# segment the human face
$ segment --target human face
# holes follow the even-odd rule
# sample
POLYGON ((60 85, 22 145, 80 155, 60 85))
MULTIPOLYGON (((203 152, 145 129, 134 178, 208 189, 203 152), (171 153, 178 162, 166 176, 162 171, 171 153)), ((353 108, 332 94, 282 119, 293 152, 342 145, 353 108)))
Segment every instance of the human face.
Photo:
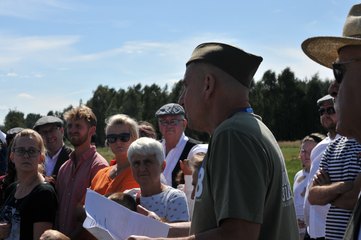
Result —
MULTIPOLYGON (((361 61, 355 61, 343 65, 344 69, 345 69, 343 78, 340 84, 339 89, 338 95, 336 99, 336 111, 339 117, 337 126, 337 130, 340 134, 348 137, 352 137, 356 138, 360 143, 361 139, 361 111, 357 110, 361 108, 361 96, 360 92, 361 86, 361 61)), ((361 46, 349 46, 340 49, 339 54, 339 58, 337 62, 348 62, 361 57, 361 46)))
POLYGON ((162 173, 163 169, 163 165, 161 166, 155 155, 148 155, 134 154, 131 160, 131 167, 133 176, 136 181, 137 181, 141 188, 146 188, 150 186, 159 186, 160 182, 160 174, 162 173))
POLYGON ((334 108, 334 107, 333 103, 327 101, 327 102, 322 103, 322 104, 319 108, 319 110, 326 111, 321 115, 320 116, 320 121, 322 126, 328 131, 333 131, 333 133, 336 129, 337 119, 337 114, 335 113, 331 114, 327 113, 326 109, 334 108))
POLYGON ((45 146, 48 152, 52 155, 53 155, 62 147, 63 143, 64 128, 56 126, 55 124, 45 124, 47 125, 40 126, 38 130, 39 133, 42 137, 44 141, 45 146))
POLYGON ((127 142, 121 141, 118 137, 114 143, 110 143, 110 141, 108 141, 108 145, 113 153, 116 157, 119 156, 126 157, 129 146, 135 139, 131 134, 130 128, 128 125, 122 124, 114 124, 116 125, 109 126, 107 129, 106 134, 107 136, 125 134, 130 134, 130 138, 127 142))
POLYGON ((83 145, 86 144, 90 144, 91 138, 95 131, 95 127, 94 126, 90 127, 90 125, 83 119, 71 119, 67 121, 67 131, 69 140, 74 147, 78 147, 83 145))
POLYGON ((163 137, 167 141, 172 141, 177 142, 184 131, 186 127, 187 122, 182 115, 163 115, 165 116, 160 116, 158 119, 159 128, 161 133, 163 137))
POLYGON ((14 146, 14 151, 11 152, 10 157, 11 161, 15 164, 15 167, 17 171, 28 172, 37 172, 38 170, 38 164, 42 162, 43 158, 43 157, 40 152, 40 149, 39 144, 35 139, 30 136, 22 136, 17 139, 14 146))
POLYGON ((302 143, 300 150, 300 154, 299 152, 301 162, 303 167, 308 171, 310 170, 311 163, 310 156, 312 149, 318 144, 314 141, 306 140, 306 141, 302 143))
POLYGON ((179 99, 179 104, 183 106, 185 109, 189 126, 189 128, 200 131, 205 131, 205 125, 203 120, 205 116, 201 111, 205 107, 202 107, 202 100, 201 98, 202 94, 201 90, 202 88, 201 84, 204 76, 203 72, 199 65, 200 64, 192 63, 188 65, 184 76, 183 84, 184 84, 182 93, 179 99))

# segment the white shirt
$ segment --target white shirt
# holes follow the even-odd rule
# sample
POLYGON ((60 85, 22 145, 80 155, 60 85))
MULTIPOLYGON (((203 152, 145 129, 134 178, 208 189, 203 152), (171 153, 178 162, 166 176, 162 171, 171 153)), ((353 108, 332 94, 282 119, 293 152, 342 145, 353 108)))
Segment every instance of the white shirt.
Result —
MULTIPOLYGON (((183 150, 189 138, 183 133, 182 134, 175 148, 171 149, 168 153, 166 157, 166 166, 163 172, 165 178, 167 183, 167 185, 172 186, 172 173, 174 169, 177 164, 183 150)), ((166 152, 165 140, 163 139, 162 143, 164 151, 165 154, 166 152)))
POLYGON ((47 154, 46 153, 45 164, 45 172, 46 176, 52 176, 53 171, 55 167, 57 161, 60 153, 62 149, 62 147, 61 147, 56 154, 52 157, 51 157, 47 154))
POLYGON ((319 165, 324 152, 329 144, 341 136, 338 133, 334 139, 329 138, 328 136, 314 147, 311 153, 310 157, 311 161, 311 165, 307 187, 305 196, 304 209, 304 214, 305 222, 307 226, 307 231, 311 238, 318 238, 325 236, 326 217, 331 204, 323 205, 311 205, 308 200, 308 196, 310 184, 311 184, 316 173, 319 168, 319 165))

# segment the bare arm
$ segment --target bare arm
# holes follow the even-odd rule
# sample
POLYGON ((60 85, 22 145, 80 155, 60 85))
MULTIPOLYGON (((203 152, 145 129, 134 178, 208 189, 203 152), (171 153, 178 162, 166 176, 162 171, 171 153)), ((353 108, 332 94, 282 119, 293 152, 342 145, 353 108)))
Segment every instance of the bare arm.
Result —
POLYGON ((69 240, 71 239, 67 237, 67 236, 60 232, 56 230, 47 230, 41 235, 40 240, 69 240))
POLYGON ((331 183, 329 179, 328 175, 325 171, 321 170, 319 170, 310 186, 308 198, 309 202, 313 205, 324 205, 332 202, 342 194, 343 194, 351 190, 352 186, 352 182, 337 182, 331 183))
MULTIPOLYGON (((220 227, 212 229, 208 231, 199 234, 186 237, 176 238, 155 238, 158 240, 166 239, 189 240, 200 240, 207 239, 205 240, 231 239, 229 240, 236 239, 248 239, 246 240, 258 239, 260 230, 260 224, 253 223, 246 221, 238 219, 227 219, 221 222, 220 227)), ((127 240, 138 240, 153 239, 149 238, 140 236, 132 236, 127 240)))
POLYGON ((351 210, 354 208, 358 199, 358 196, 360 192, 361 186, 361 173, 359 173, 355 180, 352 183, 352 189, 349 191, 341 195, 333 201, 333 205, 334 205, 339 208, 351 210))

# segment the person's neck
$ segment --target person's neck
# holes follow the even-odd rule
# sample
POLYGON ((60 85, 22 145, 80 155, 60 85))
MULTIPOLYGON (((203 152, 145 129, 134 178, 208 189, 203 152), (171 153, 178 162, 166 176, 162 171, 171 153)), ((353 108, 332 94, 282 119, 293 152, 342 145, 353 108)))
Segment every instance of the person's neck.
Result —
POLYGON ((162 183, 159 182, 159 183, 152 185, 144 186, 142 187, 141 185, 141 194, 143 197, 147 197, 155 195, 161 193, 165 187, 162 183))
POLYGON ((117 165, 121 166, 129 164, 127 157, 127 155, 123 153, 119 155, 114 156, 116 157, 115 158, 117 165))
POLYGON ((177 139, 174 138, 170 139, 165 139, 166 152, 166 156, 173 148, 175 148, 179 141, 180 137, 177 139))
POLYGON ((79 146, 75 147, 74 151, 75 155, 75 157, 76 163, 80 158, 81 160, 82 155, 90 149, 92 145, 89 143, 85 143, 79 146))
POLYGON ((213 114, 210 119, 214 120, 210 122, 210 126, 207 132, 211 134, 212 134, 215 129, 224 121, 243 109, 244 109, 251 106, 249 104, 248 102, 242 102, 244 103, 237 104, 237 105, 230 108, 224 107, 226 106, 221 107, 217 107, 218 111, 213 112, 213 114))
POLYGON ((63 143, 60 147, 53 151, 49 150, 47 150, 47 153, 51 158, 57 154, 59 150, 63 147, 63 143))
POLYGON ((34 174, 35 173, 24 173, 19 171, 17 175, 18 175, 18 184, 24 186, 28 186, 32 184, 37 180, 40 179, 41 175, 38 172, 34 174))
POLYGON ((333 139, 331 140, 335 139, 335 138, 337 134, 338 133, 334 130, 330 130, 328 133, 330 139, 333 139))

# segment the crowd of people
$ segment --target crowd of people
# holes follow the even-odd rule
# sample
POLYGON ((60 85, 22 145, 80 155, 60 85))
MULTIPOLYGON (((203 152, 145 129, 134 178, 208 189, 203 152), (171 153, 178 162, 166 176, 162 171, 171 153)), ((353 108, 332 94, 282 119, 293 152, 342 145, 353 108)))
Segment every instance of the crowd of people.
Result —
MULTIPOLYGON (((306 55, 321 65, 334 69, 335 81, 329 88, 329 94, 316 101, 321 124, 327 132, 327 136, 317 133, 306 134, 301 143, 299 156, 302 168, 294 177, 293 192, 290 185, 283 155, 273 134, 252 109, 249 99, 251 81, 263 58, 227 44, 214 42, 202 43, 196 47, 187 63, 183 81, 184 88, 178 102, 164 104, 155 114, 162 135, 159 141, 152 125, 123 114, 110 115, 106 122, 106 144, 114 155, 114 159, 108 161, 98 153, 92 140, 97 124, 97 118, 89 107, 83 106, 75 107, 64 113, 63 120, 52 115, 39 118, 32 129, 14 128, 0 134, 1 177, 0 182, 0 239, 46 239, 50 240, 95 239, 82 225, 85 218, 84 206, 87 188, 142 214, 163 222, 169 226, 168 238, 184 239, 360 239, 361 203, 359 196, 361 188, 361 114, 356 107, 361 107, 360 82, 361 46, 361 3, 352 7, 344 25, 343 37, 315 37, 307 39, 301 45, 306 55), (209 143, 202 143, 186 136, 184 132, 187 127, 211 135, 209 143), (65 130, 71 146, 64 145, 65 130)), ((128 239, 150 239, 150 237, 131 235, 128 239)))

